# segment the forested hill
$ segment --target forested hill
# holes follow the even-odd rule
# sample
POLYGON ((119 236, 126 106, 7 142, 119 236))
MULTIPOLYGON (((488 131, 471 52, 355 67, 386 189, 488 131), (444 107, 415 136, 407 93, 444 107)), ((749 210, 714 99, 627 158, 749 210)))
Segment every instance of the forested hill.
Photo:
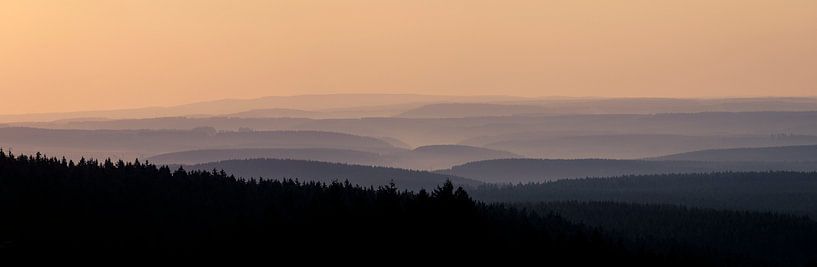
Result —
POLYGON ((692 208, 673 205, 639 204, 616 202, 587 202, 568 201, 564 202, 524 203, 516 206, 542 214, 556 214, 572 222, 600 228, 610 235, 619 237, 625 244, 646 247, 659 251, 677 250, 679 244, 686 244, 723 254, 733 254, 748 258, 755 257, 784 266, 798 266, 805 262, 817 262, 817 221, 798 216, 775 213, 768 213, 692 208))
POLYGON ((226 160, 245 159, 259 159, 263 158, 282 159, 313 160, 317 161, 367 165, 383 165, 384 161, 379 154, 368 152, 345 149, 307 148, 246 148, 244 149, 212 149, 194 150, 174 152, 157 155, 147 158, 149 161, 161 164, 199 164, 226 160))
POLYGON ((649 175, 673 173, 692 173, 768 171, 817 171, 817 162, 716 162, 694 161, 659 161, 637 160, 585 159, 498 159, 472 162, 437 171, 438 173, 471 178, 490 183, 518 183, 541 182, 572 178, 601 177, 607 177, 627 175, 649 175))
POLYGON ((268 179, 297 179, 303 181, 316 181, 328 183, 347 180, 351 183, 363 186, 376 186, 387 185, 392 182, 401 189, 418 190, 423 188, 428 189, 435 187, 450 179, 454 184, 471 187, 481 184, 482 182, 453 175, 447 175, 430 172, 393 168, 312 161, 283 159, 249 159, 247 160, 230 160, 194 165, 186 165, 185 168, 192 170, 222 170, 241 177, 262 177, 268 179))
POLYGON ((650 160, 684 160, 707 161, 802 161, 806 161, 817 162, 817 145, 804 145, 800 146, 789 146, 767 147, 745 148, 719 149, 702 150, 676 154, 669 155, 653 158, 650 160))
POLYGON ((511 185, 495 185, 487 184, 470 191, 475 199, 491 202, 537 202, 560 201, 614 201, 619 202, 672 204, 693 207, 738 210, 762 211, 812 216, 817 219, 817 172, 724 172, 703 174, 668 174, 576 179, 563 180, 552 182, 511 185))
MULTIPOLYGON (((641 252, 629 252, 593 232, 554 216, 540 216, 497 205, 484 205, 472 201, 466 192, 447 183, 430 192, 411 193, 388 187, 369 189, 338 183, 327 184, 264 180, 242 180, 220 173, 176 170, 138 163, 83 161, 76 163, 50 158, 17 156, 12 158, 0 152, 0 211, 5 216, 0 222, 0 254, 7 256, 36 255, 53 255, 60 253, 93 254, 95 258, 120 252, 146 258, 166 253, 204 256, 234 254, 243 257, 291 256, 286 252, 299 251, 320 255, 332 251, 387 253, 406 251, 451 251, 492 252, 484 255, 517 255, 513 258, 546 259, 549 263, 596 264, 604 263, 651 264, 694 264, 693 259, 684 255, 657 255, 641 252)), ((458 253, 455 257, 469 257, 458 253)))

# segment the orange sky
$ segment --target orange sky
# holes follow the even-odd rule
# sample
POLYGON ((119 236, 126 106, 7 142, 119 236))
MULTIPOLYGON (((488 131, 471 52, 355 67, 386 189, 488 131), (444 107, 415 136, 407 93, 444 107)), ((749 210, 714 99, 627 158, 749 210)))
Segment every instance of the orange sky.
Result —
POLYGON ((4 113, 47 112, 166 105, 213 99, 320 93, 373 92, 436 94, 499 94, 529 96, 653 96, 684 97, 817 95, 817 1, 811 0, 637 0, 193 0, 0 0, 0 98, 4 113))

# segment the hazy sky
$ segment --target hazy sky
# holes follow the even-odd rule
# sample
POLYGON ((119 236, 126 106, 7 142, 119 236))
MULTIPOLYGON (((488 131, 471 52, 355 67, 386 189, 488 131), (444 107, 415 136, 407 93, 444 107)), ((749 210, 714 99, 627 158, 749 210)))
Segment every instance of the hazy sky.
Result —
POLYGON ((212 99, 319 93, 372 92, 439 94, 499 94, 529 96, 666 96, 673 97, 722 96, 817 95, 817 0, 642 0, 314 0, 4 0, 0 2, 0 97, 3 113, 43 112, 165 105, 212 99))

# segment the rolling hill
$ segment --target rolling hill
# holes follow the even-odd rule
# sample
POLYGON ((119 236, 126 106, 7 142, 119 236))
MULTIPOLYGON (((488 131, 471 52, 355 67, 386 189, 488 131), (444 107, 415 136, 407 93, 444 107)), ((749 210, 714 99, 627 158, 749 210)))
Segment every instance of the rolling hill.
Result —
POLYGON ((162 154, 146 158, 152 162, 162 164, 197 164, 229 160, 252 159, 286 159, 305 160, 364 165, 384 165, 384 160, 380 155, 373 153, 360 151, 340 149, 310 148, 296 148, 292 149, 278 148, 247 148, 245 149, 214 149, 182 151, 162 154))
POLYGON ((127 109, 53 113, 25 114, 0 114, 0 122, 38 122, 87 117, 99 117, 113 119, 128 119, 177 116, 214 116, 263 109, 290 109, 314 111, 325 109, 334 109, 357 108, 369 106, 399 105, 412 104, 416 106, 425 104, 456 101, 465 102, 480 102, 521 100, 526 98, 506 96, 451 96, 408 94, 316 94, 314 95, 276 96, 247 99, 224 99, 164 107, 151 107, 127 109))
POLYGON ((490 202, 515 202, 526 203, 561 201, 606 201, 653 204, 668 204, 702 208, 785 213, 817 218, 817 172, 725 172, 701 174, 665 174, 573 179, 550 182, 509 185, 494 185, 488 184, 469 191, 475 199, 490 202))
POLYGON ((817 162, 711 162, 689 161, 657 161, 635 160, 586 159, 564 160, 535 159, 500 159, 468 163, 437 171, 438 173, 471 178, 490 183, 514 183, 543 182, 574 178, 595 177, 605 177, 627 175, 644 175, 674 173, 701 173, 731 171, 817 171, 817 162))
POLYGON ((489 103, 440 103, 426 105, 406 111, 396 116, 406 118, 452 118, 475 117, 505 116, 527 114, 532 114, 543 113, 546 111, 543 106, 529 105, 495 104, 489 103))
POLYGON ((706 161, 817 161, 817 145, 804 145, 800 146, 763 147, 751 148, 715 149, 688 152, 675 154, 652 158, 649 160, 683 160, 706 161))
POLYGON ((85 153, 85 156, 96 156, 107 153, 113 154, 122 153, 122 158, 144 157, 164 153, 200 149, 277 148, 323 148, 356 150, 374 153, 392 153, 404 150, 395 147, 384 141, 375 138, 339 133, 315 131, 262 131, 230 132, 218 131, 209 127, 203 127, 190 130, 77 130, 22 128, 0 128, 0 146, 20 152, 41 152, 49 154, 59 154, 69 156, 85 153))
POLYGON ((383 167, 355 165, 299 160, 273 159, 252 159, 248 160, 232 160, 183 166, 189 170, 222 170, 234 175, 247 178, 252 177, 262 177, 266 179, 298 179, 302 181, 316 181, 323 182, 342 181, 347 180, 351 183, 363 186, 375 186, 387 185, 393 181, 398 188, 414 190, 423 189, 432 189, 450 179, 454 184, 467 187, 472 187, 483 183, 476 180, 455 176, 424 171, 420 171, 383 167))
POLYGON ((805 97, 769 97, 767 98, 734 98, 712 99, 681 99, 659 98, 551 98, 531 99, 485 103, 435 103, 421 106, 401 113, 396 117, 415 118, 452 118, 547 114, 553 115, 562 114, 641 114, 674 113, 727 112, 797 111, 810 111, 817 110, 817 99, 805 97))
POLYGON ((427 170, 446 168, 456 165, 474 161, 485 160, 508 158, 519 158, 520 156, 509 152, 484 148, 460 145, 431 145, 416 148, 412 150, 395 153, 385 156, 392 166, 403 168, 427 170))
POLYGON ((226 114, 222 116, 227 117, 250 118, 288 118, 286 117, 295 118, 319 118, 326 115, 320 112, 311 111, 294 109, 272 108, 266 109, 256 109, 234 113, 226 114))
POLYGON ((686 135, 664 134, 600 134, 594 135, 544 136, 540 137, 535 134, 531 134, 526 136, 514 135, 507 136, 500 141, 485 144, 484 147, 501 150, 509 151, 531 157, 544 158, 601 158, 634 159, 694 150, 745 147, 755 147, 785 145, 800 145, 817 143, 817 136, 805 135, 686 135))
MULTIPOLYGON (((319 119, 297 118, 245 118, 205 117, 187 118, 179 117, 98 121, 73 121, 54 123, 19 123, 10 125, 29 127, 71 129, 171 129, 186 130, 197 127, 207 126, 222 130, 234 131, 240 128, 250 128, 259 131, 304 130, 338 132, 368 136, 386 136, 398 139, 414 147, 435 144, 457 144, 480 146, 503 142, 526 142, 544 139, 583 136, 632 136, 647 135, 682 136, 764 136, 781 141, 753 144, 737 143, 729 147, 680 147, 676 149, 659 151, 652 146, 654 154, 629 154, 634 158, 651 157, 704 149, 815 144, 813 136, 817 135, 817 112, 759 112, 658 114, 523 115, 495 117, 442 118, 371 118, 319 119)), ((548 147, 534 146, 528 150, 541 154, 556 150, 548 147)), ((527 155, 527 152, 510 150, 516 143, 507 143, 508 148, 496 147, 491 148, 527 155)), ((552 158, 567 158, 568 156, 548 156, 552 158)), ((522 149, 527 144, 519 144, 522 149)))
POLYGON ((288 159, 305 160, 364 165, 371 165, 422 170, 431 170, 445 168, 473 161, 506 158, 517 158, 521 156, 506 152, 475 147, 456 145, 434 145, 421 147, 411 150, 401 150, 397 152, 380 154, 376 153, 346 149, 316 148, 252 148, 230 149, 208 149, 183 151, 160 154, 147 158, 148 161, 164 164, 196 164, 228 160, 253 159, 288 159))

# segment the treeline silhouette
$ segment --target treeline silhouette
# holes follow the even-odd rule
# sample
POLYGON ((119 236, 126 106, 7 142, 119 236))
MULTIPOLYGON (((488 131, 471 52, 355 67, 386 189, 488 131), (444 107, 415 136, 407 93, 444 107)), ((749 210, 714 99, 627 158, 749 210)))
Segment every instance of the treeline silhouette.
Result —
POLYGON ((15 156, 0 152, 0 212, 5 216, 0 222, 0 253, 7 255, 52 255, 59 253, 97 257, 121 253, 135 254, 142 258, 160 255, 213 255, 238 254, 244 257, 278 255, 298 251, 318 254, 333 251, 351 251, 373 255, 379 253, 423 253, 414 255, 445 254, 440 252, 467 251, 483 257, 514 254, 516 259, 530 257, 549 262, 594 263, 602 262, 655 263, 693 263, 702 259, 670 254, 665 255, 627 251, 598 232, 568 222, 557 216, 541 216, 501 205, 487 205, 473 201, 465 191, 448 182, 429 192, 422 190, 417 193, 399 190, 393 186, 363 188, 347 183, 328 183, 239 179, 221 172, 175 170, 139 162, 81 160, 76 162, 40 156, 15 156))
POLYGON ((767 211, 809 216, 813 219, 817 218, 817 172, 769 171, 771 172, 731 172, 645 175, 600 178, 569 179, 550 182, 507 185, 485 184, 469 191, 475 199, 488 202, 541 202, 564 201, 609 201, 639 203, 651 203, 672 204, 693 207, 736 210, 767 211))
POLYGON ((619 240, 632 249, 646 247, 653 251, 664 252, 691 249, 690 253, 702 252, 713 258, 719 255, 731 255, 736 258, 754 259, 765 265, 798 266, 807 263, 817 263, 817 222, 804 217, 782 214, 693 208, 672 205, 638 204, 615 202, 592 202, 563 201, 557 202, 522 203, 515 207, 531 210, 541 214, 555 214, 572 222, 600 228, 609 236, 619 240))

